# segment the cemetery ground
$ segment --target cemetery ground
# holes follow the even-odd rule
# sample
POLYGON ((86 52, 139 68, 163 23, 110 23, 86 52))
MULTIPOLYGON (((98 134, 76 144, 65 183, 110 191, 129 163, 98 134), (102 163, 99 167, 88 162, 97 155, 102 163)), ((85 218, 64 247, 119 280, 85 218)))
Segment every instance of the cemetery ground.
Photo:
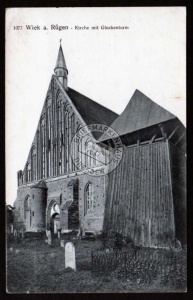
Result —
MULTIPOLYGON (((56 236, 53 240, 52 246, 45 243, 45 236, 41 238, 25 238, 19 242, 12 240, 8 240, 7 245, 7 293, 14 293, 83 293, 107 293, 150 292, 166 292, 185 291, 185 287, 179 286, 179 282, 183 281, 186 286, 186 265, 181 275, 181 281, 171 280, 163 280, 163 274, 158 274, 150 285, 144 282, 135 276, 133 278, 129 278, 122 276, 115 276, 115 273, 101 274, 98 276, 92 272, 91 251, 97 252, 103 249, 103 245, 100 239, 92 240, 85 240, 75 239, 71 237, 62 237, 65 243, 71 241, 75 245, 76 261, 76 271, 69 268, 65 269, 65 252, 64 248, 60 247, 60 241, 56 236)), ((152 270, 148 270, 146 276, 154 275, 152 270)))

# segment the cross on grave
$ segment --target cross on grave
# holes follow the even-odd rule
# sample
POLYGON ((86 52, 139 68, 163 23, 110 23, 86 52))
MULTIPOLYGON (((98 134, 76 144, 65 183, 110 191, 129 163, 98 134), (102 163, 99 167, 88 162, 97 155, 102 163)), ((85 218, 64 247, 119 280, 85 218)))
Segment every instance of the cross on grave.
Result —
POLYGON ((75 247, 73 243, 72 242, 68 242, 67 244, 66 242, 65 249, 65 268, 71 268, 76 271, 76 264, 75 251, 75 247))

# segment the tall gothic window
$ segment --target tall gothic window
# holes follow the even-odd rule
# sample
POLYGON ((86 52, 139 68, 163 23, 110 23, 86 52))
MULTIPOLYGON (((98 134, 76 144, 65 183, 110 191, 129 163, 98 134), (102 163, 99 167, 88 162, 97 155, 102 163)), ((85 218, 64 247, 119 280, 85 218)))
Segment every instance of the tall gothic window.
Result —
POLYGON ((39 169, 40 171, 39 162, 40 152, 39 154, 40 148, 40 144, 39 137, 40 139, 39 131, 38 129, 37 134, 37 176, 36 174, 38 180, 40 177, 39 171, 40 173, 39 169))
POLYGON ((47 176, 50 177, 51 175, 51 108, 50 105, 47 109, 47 147, 48 155, 47 160, 48 158, 47 171, 47 176))
POLYGON ((58 134, 59 138, 59 174, 62 174, 63 172, 63 165, 62 154, 63 138, 63 127, 62 118, 63 120, 62 111, 62 107, 61 102, 62 101, 58 102, 58 124, 59 130, 58 134))
POLYGON ((36 151, 34 146, 32 149, 32 180, 36 180, 36 151))
POLYGON ((69 112, 68 119, 69 129, 69 133, 68 144, 69 142, 68 151, 68 155, 69 171, 73 170, 72 169, 72 165, 71 154, 71 144, 72 128, 72 121, 70 113, 69 112))
POLYGON ((66 161, 67 173, 69 170, 69 114, 67 110, 66 115, 66 161))
POLYGON ((46 162, 45 160, 46 156, 45 141, 45 123, 44 119, 42 119, 41 124, 41 136, 42 152, 42 178, 46 177, 45 176, 45 166, 46 162))
POLYGON ((63 164, 63 172, 66 173, 66 112, 65 103, 63 103, 63 109, 62 124, 63 129, 62 144, 63 145, 62 150, 62 154, 63 160, 62 158, 63 164))
POLYGON ((93 207, 93 184, 90 182, 86 185, 85 190, 85 194, 84 209, 84 215, 85 215, 90 211, 92 211, 93 207))
MULTIPOLYGON (((75 165, 74 163, 75 155, 75 150, 74 143, 71 143, 71 147, 72 147, 71 151, 71 155, 72 171, 76 170, 75 169, 75 165)), ((73 139, 75 132, 75 121, 74 112, 71 116, 71 140, 73 139)))
POLYGON ((28 161, 27 166, 27 182, 31 181, 31 165, 28 161))

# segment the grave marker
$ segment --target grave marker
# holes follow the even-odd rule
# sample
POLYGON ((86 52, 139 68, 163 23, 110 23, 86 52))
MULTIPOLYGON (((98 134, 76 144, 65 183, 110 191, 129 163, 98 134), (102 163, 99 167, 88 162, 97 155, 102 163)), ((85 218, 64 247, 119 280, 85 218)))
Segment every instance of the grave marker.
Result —
POLYGON ((65 247, 64 242, 64 240, 61 240, 60 245, 61 247, 65 247))
POLYGON ((51 245, 52 243, 51 231, 49 231, 51 230, 47 231, 48 243, 48 245, 51 245))
POLYGON ((73 243, 69 242, 67 244, 66 242, 65 249, 65 268, 71 268, 76 271, 76 265, 75 252, 75 248, 73 243))

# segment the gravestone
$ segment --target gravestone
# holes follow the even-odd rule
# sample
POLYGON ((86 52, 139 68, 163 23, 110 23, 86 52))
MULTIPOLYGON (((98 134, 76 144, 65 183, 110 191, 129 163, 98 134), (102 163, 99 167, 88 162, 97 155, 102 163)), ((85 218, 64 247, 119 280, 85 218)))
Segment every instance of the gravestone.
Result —
POLYGON ((58 230, 58 237, 60 240, 60 234, 61 236, 60 230, 58 230))
POLYGON ((52 243, 51 231, 49 231, 51 230, 47 231, 48 243, 48 245, 51 245, 52 243))
POLYGON ((12 223, 11 226, 11 234, 13 234, 13 229, 14 231, 13 225, 12 223))
POLYGON ((64 240, 61 240, 60 245, 61 247, 65 247, 64 244, 64 240))
POLYGON ((76 265, 75 252, 75 248, 73 243, 72 242, 68 242, 67 244, 66 242, 65 249, 65 268, 69 268, 68 267, 76 271, 76 265))

